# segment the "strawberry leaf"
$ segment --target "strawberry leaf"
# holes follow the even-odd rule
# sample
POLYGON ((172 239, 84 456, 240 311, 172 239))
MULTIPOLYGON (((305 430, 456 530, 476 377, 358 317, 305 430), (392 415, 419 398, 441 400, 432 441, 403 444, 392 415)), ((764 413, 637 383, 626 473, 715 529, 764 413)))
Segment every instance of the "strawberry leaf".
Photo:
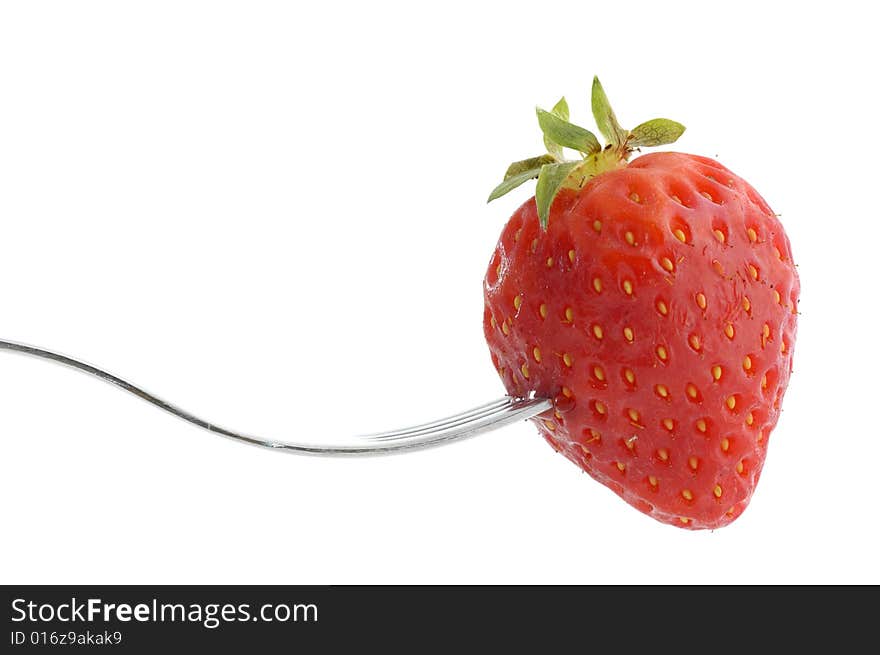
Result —
POLYGON ((517 176, 529 170, 534 169, 539 170, 545 164, 554 163, 558 160, 547 154, 512 163, 508 168, 504 176, 504 180, 517 176))
MULTIPOLYGON (((551 113, 565 121, 569 121, 569 108, 565 97, 562 97, 551 110, 551 113)), ((562 147, 554 143, 544 134, 543 140, 548 153, 561 160, 563 157, 562 147)))
POLYGON ((591 153, 598 152, 601 147, 595 135, 583 128, 568 122, 552 113, 538 108, 537 113, 539 124, 546 138, 556 144, 584 153, 591 153))
POLYGON ((594 77, 591 94, 591 109, 600 131, 608 143, 603 147, 592 132, 569 121, 569 107, 565 97, 560 98, 550 112, 537 107, 536 113, 548 154, 515 162, 508 167, 502 182, 493 189, 487 200, 491 202, 530 180, 538 178, 535 196, 541 225, 546 230, 552 203, 563 186, 573 189, 581 188, 588 180, 609 171, 624 167, 634 151, 640 147, 655 146, 674 142, 686 129, 680 123, 666 119, 656 119, 643 123, 630 132, 620 126, 598 77, 594 77), (578 152, 581 156, 574 161, 565 160, 564 153, 566 148, 578 152))
POLYGON ((570 120, 570 116, 569 107, 567 102, 564 95, 554 106, 550 112, 563 120, 568 121, 570 120))
POLYGON ((490 202, 506 194, 526 182, 537 177, 540 174, 541 168, 527 170, 506 179, 501 183, 495 187, 489 196, 487 202, 490 202))
POLYGON ((657 118, 641 124, 634 128, 630 133, 627 143, 628 147, 651 147, 673 143, 682 135, 686 128, 680 123, 667 119, 661 118, 657 118))
POLYGON ((550 209, 554 199, 573 169, 578 166, 581 162, 566 162, 562 163, 546 164, 541 167, 536 188, 535 196, 540 226, 546 231, 548 225, 550 209))
POLYGON ((619 124, 613 111, 598 77, 594 77, 592 88, 591 101, 592 112, 598 128, 601 134, 605 137, 606 141, 616 147, 624 143, 627 133, 619 124))
POLYGON ((539 176, 542 165, 554 163, 556 160, 553 156, 548 154, 516 162, 510 165, 505 173, 504 180, 490 193, 487 203, 502 196, 526 182, 539 176))

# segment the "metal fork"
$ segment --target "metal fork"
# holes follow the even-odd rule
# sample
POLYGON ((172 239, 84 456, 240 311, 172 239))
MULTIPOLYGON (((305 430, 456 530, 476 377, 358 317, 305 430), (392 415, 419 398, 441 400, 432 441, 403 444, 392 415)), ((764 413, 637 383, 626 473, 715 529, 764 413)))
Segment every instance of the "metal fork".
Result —
POLYGON ((355 436, 343 442, 328 444, 295 443, 257 437, 231 430, 200 418, 102 369, 59 353, 12 341, 0 340, 0 349, 52 361, 96 377, 138 397, 165 411, 208 431, 242 442, 261 447, 293 453, 328 456, 381 454, 415 450, 442 445, 494 430, 518 421, 531 418, 552 408, 552 400, 538 397, 518 398, 507 396, 461 413, 420 425, 386 432, 355 436))

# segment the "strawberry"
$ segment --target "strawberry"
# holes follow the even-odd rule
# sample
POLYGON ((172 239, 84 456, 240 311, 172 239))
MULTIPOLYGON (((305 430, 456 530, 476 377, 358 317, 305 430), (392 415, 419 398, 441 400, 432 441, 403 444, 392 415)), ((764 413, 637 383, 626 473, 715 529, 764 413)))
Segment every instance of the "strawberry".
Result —
POLYGON ((536 194, 514 213, 504 228, 484 280, 484 330, 494 364, 510 396, 540 396, 554 399, 554 410, 533 419, 550 445, 637 509, 662 522, 689 529, 718 528, 736 519, 747 506, 760 476, 770 434, 776 424, 791 370, 796 331, 799 282, 786 233, 770 207, 748 183, 711 158, 666 151, 628 159, 637 148, 674 142, 685 128, 664 118, 649 121, 628 132, 619 126, 598 79, 593 81, 592 109, 608 145, 603 148, 593 134, 569 122, 564 98, 549 112, 537 111, 549 153, 513 164, 489 200, 537 177, 536 194), (563 147, 582 153, 576 161, 563 160, 563 147))

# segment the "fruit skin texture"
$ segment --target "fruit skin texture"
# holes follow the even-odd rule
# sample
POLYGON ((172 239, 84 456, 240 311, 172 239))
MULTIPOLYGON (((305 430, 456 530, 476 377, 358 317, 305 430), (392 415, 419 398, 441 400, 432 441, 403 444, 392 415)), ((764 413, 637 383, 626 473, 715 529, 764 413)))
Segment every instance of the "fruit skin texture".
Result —
POLYGON ((796 331, 799 282, 787 236, 772 210, 749 184, 712 159, 667 151, 640 156, 624 167, 594 176, 579 190, 563 189, 553 203, 546 232, 540 229, 534 197, 516 210, 504 229, 484 279, 484 332, 495 364, 509 395, 553 397, 556 409, 533 419, 549 444, 639 510, 665 523, 688 529, 713 529, 737 519, 749 502, 763 467, 769 436, 777 421, 791 370, 796 331))

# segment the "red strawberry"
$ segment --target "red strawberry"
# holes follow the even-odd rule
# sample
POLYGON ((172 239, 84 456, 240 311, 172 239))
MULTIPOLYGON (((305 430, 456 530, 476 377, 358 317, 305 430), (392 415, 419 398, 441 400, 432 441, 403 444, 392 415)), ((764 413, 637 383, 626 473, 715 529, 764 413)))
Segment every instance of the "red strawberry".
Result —
POLYGON ((619 127, 597 79, 593 84, 593 112, 610 145, 602 149, 592 134, 570 123, 564 98, 551 113, 538 111, 550 154, 513 165, 490 200, 537 176, 537 194, 514 213, 504 229, 485 278, 485 333, 494 363, 510 395, 554 397, 556 410, 535 419, 547 442, 638 509, 660 521, 691 529, 723 527, 746 508, 761 472, 769 436, 776 423, 791 369, 796 330, 799 283, 786 233, 769 206, 749 184, 712 159, 680 153, 654 153, 626 162, 634 148, 673 142, 685 128, 664 118, 648 122, 629 132, 619 127), (559 145, 581 151, 583 159, 566 163, 559 145))

